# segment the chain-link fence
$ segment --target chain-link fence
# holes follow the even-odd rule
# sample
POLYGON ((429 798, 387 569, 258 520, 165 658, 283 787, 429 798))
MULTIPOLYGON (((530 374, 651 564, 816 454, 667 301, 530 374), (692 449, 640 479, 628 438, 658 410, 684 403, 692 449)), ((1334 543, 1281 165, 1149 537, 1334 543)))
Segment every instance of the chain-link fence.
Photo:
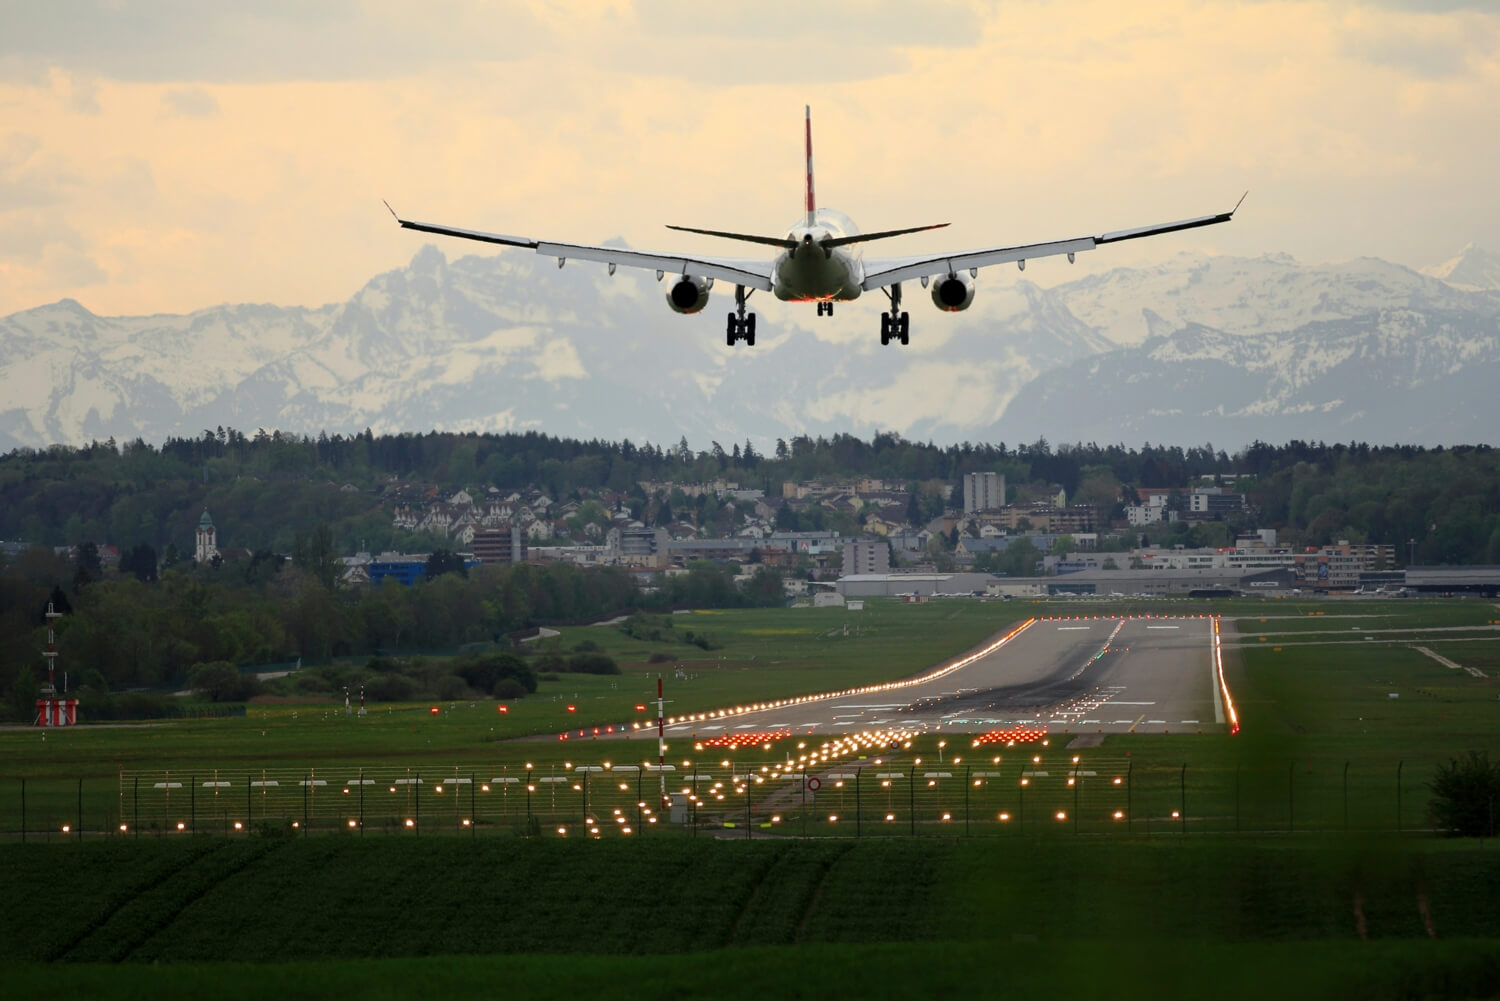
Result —
POLYGON ((50 779, 11 780, 0 798, 0 834, 12 838, 280 834, 405 835, 515 833, 542 835, 652 836, 667 833, 727 836, 862 836, 1063 834, 1132 835, 1370 831, 1408 832, 1426 827, 1429 768, 1296 760, 1245 767, 1145 761, 1102 749, 1071 753, 1032 746, 984 756, 874 758, 817 765, 741 755, 665 766, 595 763, 508 765, 230 768, 187 771, 123 770, 115 782, 50 779))

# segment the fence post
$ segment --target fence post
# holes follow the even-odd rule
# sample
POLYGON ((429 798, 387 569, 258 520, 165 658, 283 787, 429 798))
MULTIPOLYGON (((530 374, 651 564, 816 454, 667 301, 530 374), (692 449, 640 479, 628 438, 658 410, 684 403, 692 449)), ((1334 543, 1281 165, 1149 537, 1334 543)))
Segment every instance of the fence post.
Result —
POLYGON ((861 793, 860 789, 861 785, 862 768, 857 767, 855 774, 856 818, 856 838, 859 839, 862 835, 862 812, 861 793))
POLYGON ((965 770, 964 783, 965 794, 964 799, 964 828, 966 837, 970 836, 970 778, 972 766, 966 766, 965 770))
POLYGON ((1288 776, 1288 834, 1294 830, 1294 777, 1295 759, 1289 761, 1288 776))
POLYGON ((361 766, 358 773, 359 785, 359 834, 363 838, 365 825, 364 810, 364 793, 365 785, 363 777, 363 770, 361 766))
POLYGON ((1398 835, 1402 833, 1402 800, 1401 777, 1402 769, 1404 765, 1404 759, 1399 761, 1396 776, 1396 827, 1398 835))
POLYGON ((1186 830, 1187 814, 1185 800, 1185 774, 1188 763, 1183 763, 1180 774, 1180 827, 1181 833, 1185 834, 1186 830))
POLYGON ((915 836, 915 763, 910 768, 909 796, 910 818, 910 835, 915 836))

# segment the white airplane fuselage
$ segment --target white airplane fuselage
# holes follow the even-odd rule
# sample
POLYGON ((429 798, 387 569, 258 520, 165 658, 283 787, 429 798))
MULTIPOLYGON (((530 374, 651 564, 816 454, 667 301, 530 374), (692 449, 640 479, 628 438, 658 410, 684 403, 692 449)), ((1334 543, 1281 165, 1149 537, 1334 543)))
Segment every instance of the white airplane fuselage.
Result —
POLYGON ((799 244, 795 250, 784 250, 774 260, 772 275, 773 294, 781 301, 850 301, 863 294, 864 268, 859 244, 847 248, 837 247, 825 251, 820 245, 823 240, 857 235, 859 230, 849 218, 837 210, 822 208, 814 211, 811 226, 804 218, 788 229, 788 237, 799 244))

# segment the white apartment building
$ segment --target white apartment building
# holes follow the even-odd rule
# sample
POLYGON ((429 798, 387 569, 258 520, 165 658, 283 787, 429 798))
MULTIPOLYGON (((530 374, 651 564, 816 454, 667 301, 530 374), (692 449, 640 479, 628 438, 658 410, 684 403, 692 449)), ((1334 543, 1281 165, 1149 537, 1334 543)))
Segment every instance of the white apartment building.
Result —
POLYGON ((969 514, 1001 508, 1005 505, 1006 483, 1004 475, 993 472, 977 472, 964 475, 964 513, 969 514))

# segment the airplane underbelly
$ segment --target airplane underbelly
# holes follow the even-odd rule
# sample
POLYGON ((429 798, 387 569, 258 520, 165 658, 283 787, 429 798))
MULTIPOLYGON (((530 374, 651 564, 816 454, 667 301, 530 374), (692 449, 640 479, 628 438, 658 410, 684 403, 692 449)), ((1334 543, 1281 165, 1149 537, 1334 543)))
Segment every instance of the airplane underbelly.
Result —
POLYGON ((840 252, 826 255, 817 248, 811 248, 793 256, 784 254, 777 260, 773 280, 773 292, 778 299, 785 301, 849 301, 862 295, 862 269, 858 260, 840 252))

